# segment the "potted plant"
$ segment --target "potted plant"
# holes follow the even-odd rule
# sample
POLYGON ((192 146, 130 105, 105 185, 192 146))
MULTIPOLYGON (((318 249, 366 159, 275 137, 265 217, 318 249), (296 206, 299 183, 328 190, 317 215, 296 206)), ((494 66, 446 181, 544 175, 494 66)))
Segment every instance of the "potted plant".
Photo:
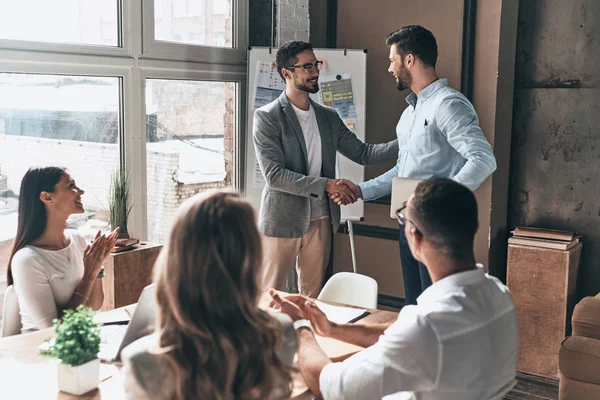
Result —
POLYGON ((98 387, 99 381, 99 370, 100 362, 98 355, 100 348, 100 324, 94 322, 94 314, 92 310, 81 305, 75 310, 65 310, 62 320, 54 320, 56 336, 50 350, 51 354, 60 360, 57 369, 59 390, 70 394, 79 395, 83 394, 98 387))
POLYGON ((111 229, 120 228, 119 234, 119 238, 130 238, 127 230, 128 218, 131 211, 130 196, 130 192, 131 176, 123 170, 119 169, 112 174, 108 200, 109 208, 109 214, 111 229))

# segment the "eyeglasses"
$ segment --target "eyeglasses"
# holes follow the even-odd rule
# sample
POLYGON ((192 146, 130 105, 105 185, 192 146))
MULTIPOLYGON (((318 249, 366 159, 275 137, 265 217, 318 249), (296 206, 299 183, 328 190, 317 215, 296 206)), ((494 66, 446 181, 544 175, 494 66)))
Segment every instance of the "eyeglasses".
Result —
POLYGON ((323 63, 323 61, 316 61, 313 65, 312 63, 308 63, 301 65, 296 65, 285 67, 287 69, 291 69, 300 68, 309 74, 316 70, 320 70, 323 63))
POLYGON ((400 208, 396 210, 396 216, 398 221, 400 225, 404 226, 407 224, 405 223, 410 223, 415 227, 416 231, 419 235, 424 236, 421 230, 417 227, 415 223, 407 219, 403 213, 403 212, 407 207, 407 205, 405 205, 400 208))

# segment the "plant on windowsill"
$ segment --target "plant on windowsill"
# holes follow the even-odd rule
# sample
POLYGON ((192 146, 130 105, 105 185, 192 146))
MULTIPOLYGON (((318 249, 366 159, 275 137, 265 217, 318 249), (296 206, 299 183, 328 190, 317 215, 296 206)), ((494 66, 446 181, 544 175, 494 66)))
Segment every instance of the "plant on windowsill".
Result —
POLYGON ((112 229, 120 228, 119 234, 119 238, 128 238, 130 237, 127 230, 128 220, 131 209, 130 193, 131 179, 131 175, 127 173, 123 170, 119 169, 112 174, 108 200, 110 224, 112 229))
POLYGON ((98 387, 99 381, 99 364, 98 353, 100 349, 100 324, 94 322, 94 312, 90 309, 81 305, 75 310, 65 310, 62 320, 54 319, 56 337, 55 337, 49 353, 60 361, 57 367, 58 385, 59 390, 70 394, 79 395, 86 393, 98 387))

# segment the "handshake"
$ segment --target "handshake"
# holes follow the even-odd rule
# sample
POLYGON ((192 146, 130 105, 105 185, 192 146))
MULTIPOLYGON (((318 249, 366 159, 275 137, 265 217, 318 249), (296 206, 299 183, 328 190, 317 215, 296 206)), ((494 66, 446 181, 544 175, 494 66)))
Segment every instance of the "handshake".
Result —
POLYGON ((355 202, 362 197, 362 192, 360 188, 350 180, 342 179, 327 179, 325 191, 334 202, 339 205, 346 205, 351 204, 355 202))

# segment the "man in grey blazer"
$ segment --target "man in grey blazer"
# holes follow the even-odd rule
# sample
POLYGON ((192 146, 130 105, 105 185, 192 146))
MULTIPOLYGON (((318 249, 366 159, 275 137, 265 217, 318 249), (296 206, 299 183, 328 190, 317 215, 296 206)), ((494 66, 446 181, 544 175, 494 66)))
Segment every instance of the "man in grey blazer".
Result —
POLYGON ((257 159, 267 184, 263 192, 259 216, 259 226, 263 236, 264 264, 263 287, 284 290, 287 274, 296 261, 300 294, 316 297, 320 291, 325 270, 330 258, 332 230, 336 231, 340 222, 340 207, 328 197, 334 195, 343 199, 342 204, 348 204, 356 201, 360 192, 353 182, 335 179, 335 161, 337 152, 362 165, 374 164, 397 159, 398 150, 397 140, 384 144, 373 145, 362 143, 344 124, 334 109, 310 101, 309 94, 318 92, 319 69, 321 62, 317 60, 310 43, 294 41, 284 44, 278 51, 276 57, 277 70, 286 83, 286 89, 280 98, 255 111, 253 136, 257 159))

